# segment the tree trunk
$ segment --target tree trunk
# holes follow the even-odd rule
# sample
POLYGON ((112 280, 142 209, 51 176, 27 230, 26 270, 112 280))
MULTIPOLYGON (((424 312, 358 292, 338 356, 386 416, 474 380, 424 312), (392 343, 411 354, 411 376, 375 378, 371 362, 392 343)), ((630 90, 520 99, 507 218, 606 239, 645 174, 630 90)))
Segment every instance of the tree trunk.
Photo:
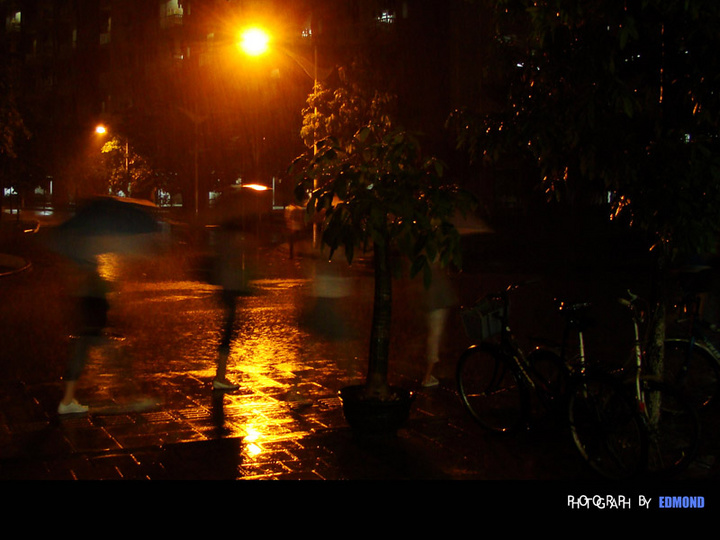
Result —
MULTIPOLYGON (((668 300, 667 291, 666 257, 660 254, 656 269, 654 298, 652 303, 653 307, 652 311, 648 314, 650 326, 646 345, 644 375, 660 380, 664 379, 664 346, 666 335, 666 320, 668 300)), ((652 425, 658 423, 661 407, 660 394, 656 392, 646 396, 648 409, 648 416, 652 425)))
POLYGON ((650 315, 651 319, 651 327, 647 347, 647 359, 646 374, 656 377, 662 378, 664 371, 664 345, 666 334, 666 300, 661 297, 655 307, 654 312, 650 315))
POLYGON ((662 252, 658 257, 655 269, 653 299, 651 303, 652 311, 648 313, 650 327, 648 337, 645 372, 649 375, 662 377, 664 369, 664 346, 666 330, 666 317, 668 301, 667 288, 667 256, 662 252))
POLYGON ((367 377, 364 397, 382 399, 387 399, 390 395, 388 380, 389 350, 391 325, 392 297, 392 277, 390 263, 390 253, 389 244, 386 237, 383 243, 375 243, 373 248, 374 262, 374 302, 367 377))

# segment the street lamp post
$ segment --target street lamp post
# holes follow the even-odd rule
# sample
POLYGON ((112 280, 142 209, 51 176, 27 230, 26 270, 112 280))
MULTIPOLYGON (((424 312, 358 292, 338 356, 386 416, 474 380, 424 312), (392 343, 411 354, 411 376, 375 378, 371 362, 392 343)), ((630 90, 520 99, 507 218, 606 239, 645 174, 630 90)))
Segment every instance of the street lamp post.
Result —
MULTIPOLYGON (((125 137, 124 148, 124 169, 127 192, 127 195, 130 195, 130 185, 129 162, 129 141, 128 137, 125 137)), ((101 124, 98 124, 95 129, 95 133, 99 135, 106 135, 108 132, 107 127, 101 124)))
MULTIPOLYGON (((244 53, 253 56, 259 56, 265 54, 270 48, 270 35, 262 29, 257 27, 252 27, 242 31, 240 41, 238 45, 244 53)), ((311 64, 304 58, 294 53, 285 47, 276 44, 276 49, 280 51, 293 60, 302 70, 307 75, 313 80, 313 92, 317 89, 319 73, 318 72, 318 53, 317 46, 314 42, 313 47, 313 59, 311 64)), ((317 247, 317 223, 313 222, 313 246, 317 247)), ((313 152, 317 153, 317 141, 313 140, 313 152)), ((329 75, 332 70, 324 70, 326 71, 323 75, 323 79, 329 75)), ((314 180, 313 185, 314 189, 317 188, 317 180, 314 180)), ((314 112, 317 114, 317 107, 314 112)))
POLYGON ((199 132, 199 126, 206 120, 207 116, 205 115, 200 115, 179 106, 179 110, 192 122, 194 130, 194 147, 193 151, 194 169, 194 213, 196 220, 199 213, 199 132))

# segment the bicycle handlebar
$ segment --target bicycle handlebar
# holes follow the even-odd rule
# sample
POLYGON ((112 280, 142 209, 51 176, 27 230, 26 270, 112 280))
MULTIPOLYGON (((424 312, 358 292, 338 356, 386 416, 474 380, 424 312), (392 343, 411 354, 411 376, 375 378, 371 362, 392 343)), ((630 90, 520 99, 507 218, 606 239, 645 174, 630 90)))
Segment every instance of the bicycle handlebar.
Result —
POLYGON ((639 297, 633 293, 632 292, 632 291, 628 289, 627 292, 629 296, 629 299, 625 298, 619 298, 618 300, 620 304, 630 308, 634 306, 635 302, 637 301, 639 297))
POLYGON ((539 278, 533 278, 531 279, 511 284, 505 289, 504 293, 508 293, 516 289, 529 285, 540 282, 542 280, 539 278))

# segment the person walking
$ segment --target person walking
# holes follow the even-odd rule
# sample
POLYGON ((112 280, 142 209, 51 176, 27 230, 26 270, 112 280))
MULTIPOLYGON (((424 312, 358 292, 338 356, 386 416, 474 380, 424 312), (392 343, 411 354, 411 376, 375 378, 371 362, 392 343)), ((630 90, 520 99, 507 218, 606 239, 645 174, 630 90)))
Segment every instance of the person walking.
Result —
POLYGON ((287 233, 288 246, 290 259, 294 259, 295 255, 295 250, 296 244, 302 240, 307 227, 305 220, 306 211, 305 207, 299 204, 289 204, 284 210, 284 215, 287 233))
POLYGON ((109 284, 101 276, 96 262, 85 261, 76 263, 79 269, 80 285, 78 292, 79 330, 77 335, 72 338, 73 344, 64 378, 64 393, 57 410, 60 415, 75 414, 84 414, 89 411, 89 407, 78 402, 75 395, 78 381, 84 369, 90 349, 94 343, 100 340, 107 324, 109 305, 107 297, 109 290, 109 284))
POLYGON ((451 309, 459 303, 458 296, 447 269, 442 269, 438 263, 433 264, 432 280, 426 292, 427 310, 426 316, 427 326, 426 359, 426 366, 424 375, 421 383, 423 387, 429 388, 438 386, 439 382, 437 378, 433 373, 436 366, 440 360, 440 350, 448 319, 451 309))
POLYGON ((249 234, 240 227, 232 224, 223 224, 218 228, 215 241, 214 283, 220 286, 219 299, 223 313, 223 320, 221 328, 221 335, 217 353, 215 377, 212 382, 213 389, 223 391, 230 391, 239 389, 239 384, 228 379, 227 370, 231 346, 237 332, 237 315, 238 303, 240 298, 251 294, 250 281, 254 274, 251 248, 253 242, 249 234))
POLYGON ((73 345, 64 377, 65 385, 63 396, 58 406, 58 413, 62 415, 87 413, 89 408, 79 403, 75 396, 78 380, 84 370, 91 347, 102 342, 108 319, 109 304, 108 300, 109 284, 101 275, 98 256, 111 253, 132 256, 148 255, 153 252, 161 227, 152 210, 155 206, 147 201, 106 196, 98 196, 79 203, 73 216, 58 226, 49 239, 49 247, 68 258, 78 270, 80 285, 78 289, 78 300, 80 321, 78 334, 72 339, 73 345))

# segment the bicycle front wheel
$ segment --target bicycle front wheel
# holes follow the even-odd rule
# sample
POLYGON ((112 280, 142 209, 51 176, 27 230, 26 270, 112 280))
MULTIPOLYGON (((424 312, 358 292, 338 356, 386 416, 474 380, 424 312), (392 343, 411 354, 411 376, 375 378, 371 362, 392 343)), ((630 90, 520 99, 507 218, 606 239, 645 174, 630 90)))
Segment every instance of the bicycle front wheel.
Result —
POLYGON ((706 348, 695 342, 685 339, 670 339, 665 341, 664 372, 668 382, 685 392, 692 405, 700 408, 708 406, 716 399, 720 390, 720 360, 706 348))
POLYGON ((482 344, 468 348, 460 357, 457 369, 457 380, 459 392, 463 403, 476 422, 486 429, 495 432, 510 432, 516 430, 522 426, 527 414, 527 393, 521 384, 513 366, 513 360, 487 344, 482 344))
POLYGON ((697 410, 679 390, 670 385, 645 377, 641 382, 645 406, 645 420, 649 436, 647 469, 650 474, 659 475, 667 475, 684 470, 692 461, 696 455, 700 438, 700 422, 697 410))
POLYGON ((576 446, 584 460, 597 472, 605 478, 616 480, 630 479, 638 475, 645 467, 647 456, 647 435, 641 418, 631 397, 627 394, 618 381, 609 376, 587 375, 580 378, 569 392, 568 401, 568 410, 571 433, 576 446))

